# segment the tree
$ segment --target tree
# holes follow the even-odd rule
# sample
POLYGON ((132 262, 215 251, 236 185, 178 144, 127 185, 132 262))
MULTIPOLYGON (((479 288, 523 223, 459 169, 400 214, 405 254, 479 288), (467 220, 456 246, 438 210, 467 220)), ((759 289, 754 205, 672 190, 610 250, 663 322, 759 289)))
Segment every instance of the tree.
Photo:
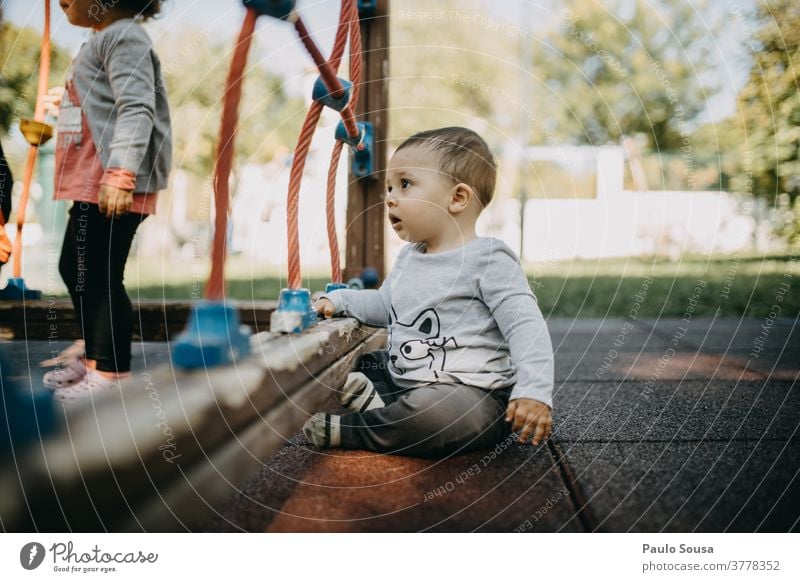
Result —
MULTIPOLYGON (((34 112, 38 80, 38 71, 41 49, 41 34, 29 28, 19 28, 7 22, 0 20, 0 134, 7 134, 12 124, 21 117, 31 117, 34 112)), ((67 52, 51 42, 50 87, 63 83, 64 75, 70 60, 67 52)))
POLYGON ((740 162, 734 182, 738 189, 768 198, 773 204, 780 195, 788 195, 791 205, 800 195, 800 86, 797 81, 800 74, 800 5, 794 0, 762 0, 755 11, 754 20, 756 31, 752 40, 753 62, 747 83, 740 93, 739 102, 745 129, 744 141, 740 151, 740 162))
POLYGON ((539 101, 545 103, 554 121, 552 131, 558 137, 572 142, 593 144, 620 143, 622 137, 640 133, 646 135, 651 148, 661 151, 688 147, 696 120, 708 101, 719 89, 712 82, 715 62, 712 56, 714 35, 721 28, 704 2, 687 3, 683 0, 616 0, 601 3, 583 0, 566 0, 560 4, 557 24, 543 34, 543 45, 537 45, 537 68, 546 85, 547 92, 539 94, 539 101))
MULTIPOLYGON (((211 175, 217 143, 222 104, 222 93, 229 67, 233 41, 210 42, 201 30, 186 30, 178 34, 164 35, 156 45, 162 64, 162 71, 169 97, 172 120, 175 167, 180 167, 196 175, 204 177, 211 175)), ((279 148, 295 144, 306 108, 302 100, 290 98, 285 92, 282 79, 254 62, 258 51, 256 46, 251 48, 240 107, 240 130, 237 135, 236 158, 260 162, 268 161, 279 148)))

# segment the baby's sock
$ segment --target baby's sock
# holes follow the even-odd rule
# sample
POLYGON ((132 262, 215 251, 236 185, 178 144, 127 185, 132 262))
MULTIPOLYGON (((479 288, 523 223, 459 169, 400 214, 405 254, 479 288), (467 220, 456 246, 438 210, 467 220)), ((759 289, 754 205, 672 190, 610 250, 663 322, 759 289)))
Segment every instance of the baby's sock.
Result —
POLYGON ((385 403, 377 392, 372 381, 360 372, 351 372, 348 376, 346 381, 341 391, 340 400, 343 406, 353 411, 362 413, 368 410, 384 407, 385 403))
POLYGON ((334 447, 338 447, 341 445, 340 416, 321 412, 317 412, 307 421, 303 427, 303 431, 305 435, 314 445, 325 448, 334 447))

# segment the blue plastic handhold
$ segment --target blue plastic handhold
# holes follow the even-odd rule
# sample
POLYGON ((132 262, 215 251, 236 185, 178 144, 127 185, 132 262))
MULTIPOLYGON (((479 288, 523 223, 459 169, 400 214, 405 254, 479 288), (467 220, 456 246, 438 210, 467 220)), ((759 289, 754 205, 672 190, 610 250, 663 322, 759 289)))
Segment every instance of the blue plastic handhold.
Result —
POLYGON ((316 313, 311 306, 311 297, 309 289, 283 289, 280 294, 278 308, 271 314, 271 324, 270 328, 272 332, 298 333, 314 324, 317 318, 316 313))
POLYGON ((327 294, 333 291, 341 289, 347 289, 348 287, 349 286, 343 283, 327 283, 325 289, 324 293, 327 294))
POLYGON ((0 409, 0 457, 31 442, 38 441, 43 437, 53 432, 56 427, 56 418, 52 392, 48 390, 24 391, 12 380, 13 373, 7 360, 0 351, 0 409))
POLYGON ((351 168, 351 172, 358 177, 363 177, 372 174, 373 170, 373 161, 374 139, 373 124, 369 122, 358 122, 359 135, 356 137, 350 137, 347 133, 344 123, 340 121, 336 128, 335 135, 336 139, 344 142, 353 147, 353 156, 351 168))
POLYGON ((348 288, 357 290, 361 290, 365 289, 363 280, 359 277, 355 277, 348 280, 347 284, 348 288))
POLYGON ((374 16, 376 11, 376 0, 358 0, 357 7, 358 5, 358 11, 360 18, 370 18, 374 16))
POLYGON ((328 107, 340 112, 346 107, 350 99, 352 91, 352 82, 343 79, 339 79, 345 94, 338 98, 333 97, 321 76, 315 81, 312 91, 312 99, 319 102, 328 107))
POLYGON ((186 330, 177 337, 172 350, 172 361, 176 366, 187 369, 210 367, 226 364, 248 355, 250 351, 250 328, 240 325, 238 313, 235 307, 222 302, 202 301, 192 306, 186 330))
POLYGON ((377 287, 379 277, 378 273, 376 269, 372 267, 365 267, 360 274, 360 278, 364 284, 364 288, 368 289, 372 289, 377 287))
POLYGON ((7 286, 4 289, 0 290, 0 300, 40 299, 42 295, 41 291, 27 288, 23 278, 9 278, 7 286))
POLYGON ((295 0, 243 0, 243 3, 246 8, 252 8, 260 15, 264 15, 287 21, 293 12, 295 7, 295 0))

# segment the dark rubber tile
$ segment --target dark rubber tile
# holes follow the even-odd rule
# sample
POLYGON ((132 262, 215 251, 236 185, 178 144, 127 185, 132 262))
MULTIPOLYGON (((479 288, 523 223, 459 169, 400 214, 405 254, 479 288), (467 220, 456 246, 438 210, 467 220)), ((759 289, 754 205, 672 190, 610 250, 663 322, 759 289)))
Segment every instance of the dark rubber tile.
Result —
POLYGON ((376 454, 362 451, 330 450, 314 463, 268 527, 268 531, 297 532, 301 531, 356 532, 438 531, 443 532, 581 531, 572 499, 546 446, 521 446, 509 439, 494 450, 477 452, 437 461, 376 454))
POLYGON ((724 356, 717 354, 683 350, 672 352, 664 348, 653 351, 621 351, 615 347, 604 351, 574 352, 559 351, 555 355, 555 381, 560 382, 595 382, 629 380, 646 380, 657 374, 660 380, 693 380, 704 379, 727 380, 758 380, 766 377, 764 372, 753 367, 746 369, 747 359, 733 355, 724 356))
POLYGON ((565 383, 557 387, 554 400, 554 435, 560 441, 618 441, 738 439, 765 439, 782 440, 800 434, 800 384, 788 381, 733 382, 722 381, 565 383))
POLYGON ((629 532, 800 532, 800 472, 796 459, 800 458, 800 439, 791 441, 731 442, 569 443, 562 443, 561 447, 591 509, 593 531, 629 532))

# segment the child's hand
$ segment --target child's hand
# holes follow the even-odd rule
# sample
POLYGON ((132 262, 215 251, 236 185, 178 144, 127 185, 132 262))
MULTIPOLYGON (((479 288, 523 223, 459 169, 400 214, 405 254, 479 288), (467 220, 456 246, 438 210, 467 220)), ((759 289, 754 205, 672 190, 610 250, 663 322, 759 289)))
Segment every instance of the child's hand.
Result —
POLYGON ((12 249, 12 245, 5 231, 4 226, 0 225, 0 264, 3 264, 7 262, 10 256, 12 249))
POLYGON ((60 106, 65 88, 63 87, 53 87, 42 97, 45 107, 45 114, 55 117, 59 115, 60 106))
POLYGON ((105 184, 101 184, 98 197, 98 204, 100 212, 106 215, 107 218, 118 217, 130 211, 133 200, 133 192, 129 190, 124 190, 105 184))
POLYGON ((335 309, 334 305, 329 299, 323 298, 318 300, 312 305, 312 309, 318 313, 322 314, 326 318, 333 317, 335 309))
POLYGON ((551 411, 549 406, 537 400, 528 398, 520 398, 511 401, 508 406, 506 414, 506 421, 512 422, 512 432, 521 431, 519 438, 520 443, 526 443, 531 434, 533 434, 532 445, 538 445, 540 441, 546 440, 550 436, 552 428, 552 420, 551 411))

